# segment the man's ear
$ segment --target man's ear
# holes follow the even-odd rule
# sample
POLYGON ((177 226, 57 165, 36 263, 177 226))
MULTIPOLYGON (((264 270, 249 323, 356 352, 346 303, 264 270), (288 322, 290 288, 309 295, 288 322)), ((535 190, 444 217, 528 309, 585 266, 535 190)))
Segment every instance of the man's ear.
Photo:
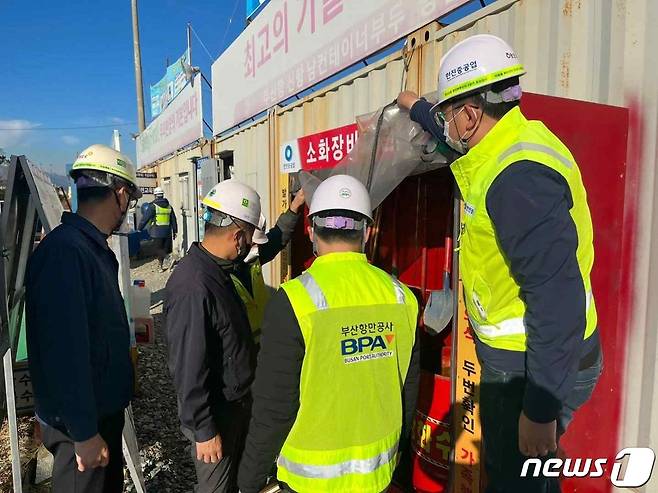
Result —
POLYGON ((307 227, 307 231, 310 241, 312 242, 314 239, 314 235, 313 228, 310 226, 307 227))
POLYGON ((365 242, 363 243, 367 243, 372 233, 372 227, 368 226, 366 229, 365 234, 365 242))
POLYGON ((473 130, 477 126, 479 121, 482 117, 482 109, 476 106, 470 105, 468 104, 464 106, 464 111, 462 112, 465 116, 466 122, 466 132, 473 130))

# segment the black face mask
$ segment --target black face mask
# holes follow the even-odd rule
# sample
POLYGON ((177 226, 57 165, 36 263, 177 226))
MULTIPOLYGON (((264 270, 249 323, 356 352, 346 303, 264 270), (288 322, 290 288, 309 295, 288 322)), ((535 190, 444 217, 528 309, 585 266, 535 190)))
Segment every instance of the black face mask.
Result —
POLYGON ((242 241, 238 240, 238 254, 234 261, 236 263, 243 263, 246 258, 251 250, 252 245, 247 243, 246 238, 246 233, 241 230, 242 236, 244 240, 244 247, 242 241))
POLYGON ((129 207, 129 202, 127 202, 125 210, 122 210, 120 202, 117 191, 113 189, 113 191, 117 205, 121 213, 120 219, 119 219, 117 223, 113 229, 113 232, 117 232, 121 230, 120 229, 126 217, 129 207))

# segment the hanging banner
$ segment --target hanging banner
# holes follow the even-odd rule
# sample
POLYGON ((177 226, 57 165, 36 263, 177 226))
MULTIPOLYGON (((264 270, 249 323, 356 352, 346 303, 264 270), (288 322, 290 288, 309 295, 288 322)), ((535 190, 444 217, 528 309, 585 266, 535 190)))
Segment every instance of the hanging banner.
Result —
POLYGON ((281 165, 280 173, 293 173, 301 170, 310 171, 320 169, 334 168, 345 156, 351 152, 358 138, 357 124, 355 123, 306 136, 284 143, 281 147, 280 161, 281 165))
POLYGON ((203 127, 201 89, 201 78, 198 74, 192 83, 185 87, 181 93, 177 96, 163 112, 161 116, 151 123, 136 139, 137 161, 139 167, 149 164, 203 137, 203 127))
MULTIPOLYGON (((456 379, 455 402, 453 413, 453 418, 457 435, 454 445, 454 492, 480 493, 483 464, 482 441, 482 434, 480 418, 480 384, 481 368, 477 358, 473 332, 467 315, 461 278, 458 283, 457 340, 456 379)), ((464 205, 462 201, 460 217, 464 218, 464 205)))
POLYGON ((470 0, 381 0, 376 2, 337 0, 271 0, 254 20, 219 58, 212 66, 213 100, 213 132, 217 134, 311 86, 339 72, 428 23, 454 10, 470 0))
POLYGON ((155 84, 150 86, 151 110, 151 120, 155 119, 171 102, 181 91, 187 83, 183 67, 183 63, 190 64, 189 49, 172 64, 168 66, 165 76, 160 81, 155 84))

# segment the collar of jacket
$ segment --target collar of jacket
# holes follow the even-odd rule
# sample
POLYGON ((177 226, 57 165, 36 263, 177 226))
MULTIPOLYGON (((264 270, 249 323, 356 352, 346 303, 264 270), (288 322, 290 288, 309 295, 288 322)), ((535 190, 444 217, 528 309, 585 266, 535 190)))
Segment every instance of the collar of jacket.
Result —
POLYGON ((469 150, 467 154, 453 162, 450 166, 464 198, 468 197, 471 186, 475 180, 477 174, 486 164, 495 163, 498 156, 511 145, 520 129, 527 124, 527 120, 523 115, 519 107, 517 106, 504 115, 484 137, 479 143, 469 150))
POLYGON ((98 228, 85 218, 76 213, 66 212, 66 211, 62 213, 61 221, 62 223, 73 227, 79 230, 95 242, 104 249, 109 250, 109 246, 107 242, 108 235, 101 232, 98 228))
POLYGON ((314 260, 313 265, 318 265, 342 262, 360 262, 367 263, 368 261, 366 256, 364 253, 350 252, 337 252, 323 255, 318 257, 314 260))
POLYGON ((199 253, 203 255, 212 261, 214 265, 219 266, 222 271, 228 274, 233 273, 236 269, 235 262, 221 258, 214 255, 210 252, 200 243, 194 243, 193 246, 196 246, 199 253))

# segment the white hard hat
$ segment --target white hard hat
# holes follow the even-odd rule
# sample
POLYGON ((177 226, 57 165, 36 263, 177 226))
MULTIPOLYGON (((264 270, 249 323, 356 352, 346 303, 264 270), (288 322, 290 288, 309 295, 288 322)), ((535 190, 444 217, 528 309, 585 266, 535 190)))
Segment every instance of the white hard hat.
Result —
POLYGON ((370 197, 368 192, 364 185, 357 179, 348 175, 335 175, 323 181, 317 188, 313 194, 309 211, 309 217, 324 211, 333 210, 344 210, 356 212, 366 217, 372 222, 372 210, 370 197))
POLYGON ((261 209, 260 198, 258 194, 254 189, 247 185, 234 179, 229 179, 216 184, 204 198, 201 203, 210 208, 223 213, 234 218, 244 221, 258 228, 261 215, 261 209))
POLYGON ((525 70, 514 50, 509 44, 500 38, 489 34, 480 34, 471 36, 452 47, 441 59, 438 80, 439 103, 470 93, 480 88, 484 88, 498 82, 525 74, 525 70))
MULTIPOLYGON (((70 172, 70 176, 75 179, 84 171, 88 171, 104 173, 120 178, 131 184, 133 189, 131 195, 135 198, 140 198, 142 194, 137 185, 136 172, 135 166, 127 156, 107 146, 100 144, 94 144, 83 151, 79 154, 74 163, 70 172)), ((100 183, 103 185, 109 185, 109 183, 100 183)))
POLYGON ((153 192, 154 195, 164 195, 164 190, 160 187, 156 187, 153 192))

